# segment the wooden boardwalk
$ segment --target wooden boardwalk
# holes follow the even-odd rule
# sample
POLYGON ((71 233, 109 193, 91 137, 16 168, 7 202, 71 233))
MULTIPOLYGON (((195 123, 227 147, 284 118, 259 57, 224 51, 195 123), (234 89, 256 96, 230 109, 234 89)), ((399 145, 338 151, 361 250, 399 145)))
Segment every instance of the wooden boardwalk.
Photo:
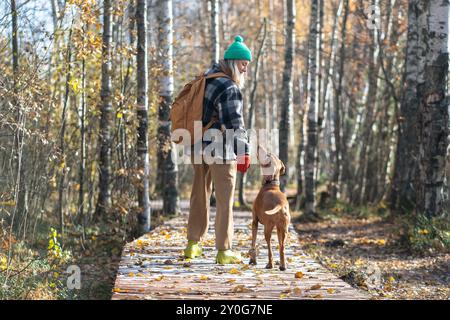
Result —
MULTIPOLYGON (((286 248, 287 270, 283 272, 277 267, 271 270, 264 269, 267 262, 267 248, 260 224, 257 243, 260 249, 257 266, 248 266, 248 253, 251 243, 251 212, 235 211, 234 217, 235 227, 235 235, 233 249, 240 251, 244 259, 242 264, 220 266, 215 264, 214 227, 215 208, 211 208, 211 221, 208 235, 202 242, 204 256, 191 261, 183 259, 183 250, 187 242, 186 237, 187 214, 186 209, 180 217, 171 220, 124 247, 112 296, 112 300, 129 299, 262 299, 369 299, 368 295, 352 287, 329 272, 302 251, 297 240, 299 236, 291 225, 290 234, 286 248)), ((278 260, 277 238, 274 234, 272 241, 274 252, 274 261, 278 260)))

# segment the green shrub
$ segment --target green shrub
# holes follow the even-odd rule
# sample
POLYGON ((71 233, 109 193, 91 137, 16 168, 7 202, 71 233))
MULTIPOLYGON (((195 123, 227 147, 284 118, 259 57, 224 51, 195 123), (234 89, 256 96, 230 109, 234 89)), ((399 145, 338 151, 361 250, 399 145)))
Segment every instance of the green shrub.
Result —
POLYGON ((411 222, 407 225, 406 240, 411 249, 422 252, 427 251, 434 250, 446 252, 450 252, 450 215, 447 213, 440 217, 429 218, 423 215, 420 215, 410 221, 411 222))

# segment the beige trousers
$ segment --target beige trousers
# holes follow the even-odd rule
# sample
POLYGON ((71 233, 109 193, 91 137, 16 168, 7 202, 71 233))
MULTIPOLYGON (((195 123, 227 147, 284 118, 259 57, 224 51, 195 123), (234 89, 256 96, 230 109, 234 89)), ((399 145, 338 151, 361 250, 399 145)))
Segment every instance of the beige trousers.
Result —
POLYGON ((234 231, 233 216, 233 206, 237 166, 236 161, 227 161, 227 163, 221 164, 193 164, 194 176, 190 201, 190 208, 187 234, 188 240, 199 241, 207 233, 209 224, 209 207, 212 185, 213 181, 215 188, 216 204, 215 232, 216 240, 216 249, 221 250, 231 249, 234 231))

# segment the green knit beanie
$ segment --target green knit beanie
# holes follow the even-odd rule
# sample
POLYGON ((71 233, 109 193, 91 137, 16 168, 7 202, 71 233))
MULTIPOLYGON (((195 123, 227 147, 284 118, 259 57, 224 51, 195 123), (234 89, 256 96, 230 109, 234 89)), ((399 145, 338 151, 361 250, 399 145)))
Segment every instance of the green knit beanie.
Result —
POLYGON ((249 49, 243 42, 243 38, 239 35, 235 37, 235 42, 232 43, 227 49, 224 54, 224 59, 226 60, 230 59, 231 60, 246 60, 251 61, 252 59, 251 51, 249 49))

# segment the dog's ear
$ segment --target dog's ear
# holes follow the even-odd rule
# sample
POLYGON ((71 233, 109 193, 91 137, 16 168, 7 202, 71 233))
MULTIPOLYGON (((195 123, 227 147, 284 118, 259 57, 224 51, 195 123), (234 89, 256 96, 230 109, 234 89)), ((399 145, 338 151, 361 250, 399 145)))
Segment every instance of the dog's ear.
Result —
POLYGON ((280 174, 281 175, 285 175, 286 171, 286 169, 284 163, 280 160, 281 165, 280 174))
POLYGON ((257 154, 257 158, 262 167, 269 167, 271 164, 271 159, 265 148, 259 145, 258 144, 257 154))

